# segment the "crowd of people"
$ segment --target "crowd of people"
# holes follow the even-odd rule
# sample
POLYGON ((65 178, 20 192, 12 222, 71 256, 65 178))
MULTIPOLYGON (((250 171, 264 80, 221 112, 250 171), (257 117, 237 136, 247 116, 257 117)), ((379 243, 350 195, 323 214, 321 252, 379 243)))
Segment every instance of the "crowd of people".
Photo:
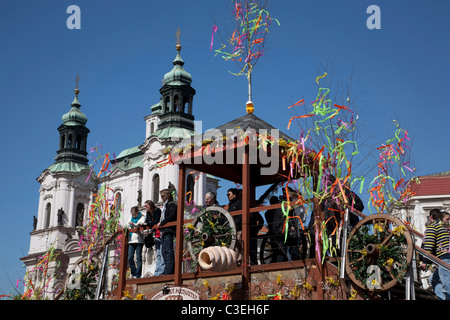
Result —
MULTIPOLYGON (((270 260, 264 263, 298 260, 306 257, 307 238, 306 233, 312 229, 313 219, 307 220, 310 216, 303 205, 293 205, 288 214, 290 219, 286 218, 281 208, 268 210, 264 214, 265 220, 259 212, 250 212, 250 263, 254 265, 258 264, 258 234, 265 224, 268 229, 266 236, 270 238, 272 246, 272 255, 270 260)), ((128 228, 145 227, 153 230, 152 234, 156 256, 154 276, 174 274, 174 254, 173 243, 175 235, 176 226, 165 226, 168 222, 176 221, 177 213, 177 206, 172 193, 169 189, 162 189, 160 193, 162 206, 158 208, 153 201, 147 200, 144 204, 145 214, 141 213, 137 206, 131 208, 131 216, 127 224, 128 228)), ((142 274, 142 253, 146 236, 141 232, 129 232, 128 261, 132 278, 140 278, 142 274)), ((228 205, 221 206, 231 213, 242 209, 242 189, 230 188, 227 191, 228 205)), ((234 214, 233 219, 236 226, 236 244, 238 252, 242 250, 241 242, 242 238, 242 214, 234 214)), ((205 194, 203 208, 219 205, 216 192, 210 191, 205 194)), ((270 199, 270 204, 279 203, 287 199, 287 194, 279 197, 273 195, 270 199)), ((295 196, 295 191, 289 188, 289 195, 292 200, 295 196)), ((324 206, 326 214, 330 213, 329 206, 324 206)), ((256 200, 252 200, 251 206, 256 205, 256 200)), ((310 250, 312 258, 315 250, 310 250)))
MULTIPOLYGON (((268 229, 267 236, 271 238, 272 243, 278 244, 273 247, 273 257, 270 262, 278 262, 305 258, 305 250, 299 250, 306 247, 306 241, 305 230, 310 229, 306 224, 307 213, 303 205, 294 207, 289 212, 288 225, 281 208, 269 210, 264 213, 265 218, 258 212, 250 212, 250 264, 258 264, 258 234, 266 223, 268 229), (283 238, 286 233, 288 227, 287 238, 283 238)), ((155 252, 155 276, 174 273, 174 254, 173 243, 175 235, 175 226, 165 227, 166 224, 176 220, 177 212, 177 205, 173 198, 172 192, 168 189, 162 189, 160 193, 162 207, 158 208, 153 201, 147 200, 144 204, 145 214, 141 213, 137 206, 131 208, 131 216, 127 224, 128 228, 145 227, 152 230, 155 252)), ((128 261, 132 278, 138 278, 142 277, 142 255, 145 239, 144 232, 129 232, 129 238, 128 261)), ((222 207, 231 213, 242 209, 242 189, 230 188, 227 192, 228 204, 222 207)), ((232 217, 236 226, 237 251, 242 250, 241 242, 242 238, 242 214, 236 214, 232 217)), ((209 191, 205 195, 203 208, 219 205, 215 191, 209 191)), ((278 203, 285 199, 286 194, 279 198, 274 196, 270 198, 270 204, 278 203)), ((255 199, 250 205, 255 205, 255 199)))
MULTIPOLYGON (((166 226, 169 222, 176 221, 177 213, 177 205, 174 201, 172 193, 169 189, 162 189, 160 193, 162 204, 162 208, 157 208, 153 201, 149 200, 145 201, 144 206, 146 212, 145 216, 140 212, 137 206, 131 208, 131 216, 127 224, 128 228, 146 227, 154 229, 154 243, 156 255, 154 276, 172 274, 174 273, 174 260, 175 262, 173 243, 174 241, 176 226, 166 226)), ((142 274, 142 253, 145 241, 143 232, 129 232, 128 261, 132 278, 141 278, 142 274)))
MULTIPOLYGON (((267 210, 264 215, 265 219, 259 212, 250 212, 250 264, 258 264, 257 259, 258 234, 264 225, 267 225, 268 231, 266 235, 272 243, 272 251, 271 262, 277 262, 306 259, 307 232, 313 232, 314 221, 303 205, 293 205, 288 213, 289 219, 287 219, 281 208, 267 210)), ((175 257, 173 245, 175 234, 175 226, 166 226, 168 222, 176 221, 177 213, 177 205, 173 198, 172 192, 168 189, 162 189, 160 193, 162 206, 158 209, 153 201, 147 200, 144 205, 145 214, 141 213, 137 206, 131 208, 131 216, 128 222, 128 228, 143 226, 153 229, 155 251, 156 255, 154 276, 173 274, 175 257)), ((435 256, 450 265, 450 226, 450 213, 435 209, 431 209, 422 245, 423 249, 435 256)), ((129 239, 128 260, 132 278, 140 278, 142 273, 142 253, 144 245, 144 234, 140 232, 129 232, 129 239)), ((429 281, 437 297, 443 300, 450 300, 450 271, 444 267, 438 266, 433 269, 429 281)), ((224 206, 227 211, 231 213, 242 209, 241 189, 231 188, 227 191, 228 204, 224 206)), ((209 191, 205 195, 203 208, 214 206, 219 206, 215 192, 209 191)), ((360 212, 365 208, 357 195, 349 191, 347 195, 353 207, 360 212)), ((242 214, 232 215, 236 226, 236 240, 242 240, 242 214)), ((326 220, 333 215, 333 204, 324 202, 322 206, 326 220)), ((271 205, 282 202, 289 196, 284 193, 282 197, 272 196, 269 201, 271 205)), ((430 265, 435 264, 424 256, 419 267, 423 270, 428 270, 430 265)), ((350 219, 350 228, 357 224, 359 219, 353 213, 350 219)), ((310 242, 310 258, 314 257, 313 242, 310 242)), ((290 199, 295 198, 296 193, 288 188, 290 199)), ((238 251, 241 243, 237 241, 238 251)))

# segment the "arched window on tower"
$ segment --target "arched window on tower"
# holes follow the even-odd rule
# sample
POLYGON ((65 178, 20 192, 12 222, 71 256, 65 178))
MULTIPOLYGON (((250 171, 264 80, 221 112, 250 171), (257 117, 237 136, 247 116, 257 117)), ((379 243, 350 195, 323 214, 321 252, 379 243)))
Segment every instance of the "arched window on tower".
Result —
POLYGON ((181 110, 180 104, 180 100, 178 96, 176 95, 174 98, 174 111, 176 112, 180 112, 181 110))
POLYGON ((50 224, 51 212, 51 204, 49 203, 48 202, 45 208, 44 226, 44 230, 46 228, 49 228, 50 224))
POLYGON ((84 204, 79 202, 76 208, 76 214, 75 227, 83 226, 84 212, 84 204))
POLYGON ((155 129, 155 126, 153 122, 150 124, 150 132, 151 134, 154 133, 155 129))
POLYGON ((73 146, 72 147, 73 141, 73 139, 72 134, 69 134, 68 139, 67 148, 71 149, 73 146))
POLYGON ((119 214, 121 209, 122 203, 122 196, 120 192, 117 192, 115 196, 114 205, 113 203, 114 209, 114 213, 117 217, 119 214))
POLYGON ((159 196, 160 182, 160 178, 158 174, 155 174, 152 179, 153 189, 152 201, 155 203, 159 202, 159 196))
POLYGON ((194 175, 189 174, 187 177, 186 188, 186 200, 188 203, 192 201, 194 198, 194 190, 195 180, 193 176, 194 175))
POLYGON ((60 150, 65 148, 65 141, 66 137, 65 139, 65 134, 62 134, 60 138, 60 144, 59 148, 60 150))
POLYGON ((192 113, 193 97, 190 97, 188 101, 188 109, 187 113, 189 114, 193 114, 192 113))
POLYGON ((183 109, 179 110, 183 113, 187 112, 186 111, 186 106, 188 103, 188 98, 184 97, 183 98, 183 102, 181 108, 183 109))
POLYGON ((76 149, 79 150, 81 149, 82 137, 79 135, 77 135, 76 138, 76 149))
POLYGON ((170 97, 166 97, 164 103, 164 113, 166 113, 170 112, 170 97))

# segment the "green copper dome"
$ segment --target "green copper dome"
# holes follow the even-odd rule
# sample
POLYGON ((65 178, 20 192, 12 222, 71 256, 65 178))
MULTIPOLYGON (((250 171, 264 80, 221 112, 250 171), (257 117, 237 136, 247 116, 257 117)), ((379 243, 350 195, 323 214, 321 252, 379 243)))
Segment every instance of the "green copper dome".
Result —
POLYGON ((164 75, 164 82, 165 84, 174 85, 182 85, 186 84, 190 85, 192 81, 192 79, 191 74, 185 71, 183 67, 184 63, 180 55, 181 45, 178 44, 176 47, 177 51, 177 55, 173 63, 174 66, 172 70, 164 75))
POLYGON ((162 100, 159 101, 159 102, 151 106, 151 113, 154 114, 161 114, 163 105, 162 100))
POLYGON ((85 125, 87 121, 87 117, 80 111, 80 104, 77 97, 78 96, 78 92, 79 91, 75 90, 76 95, 74 100, 71 105, 73 105, 72 106, 71 110, 62 116, 62 120, 64 125, 70 126, 81 125, 85 125))

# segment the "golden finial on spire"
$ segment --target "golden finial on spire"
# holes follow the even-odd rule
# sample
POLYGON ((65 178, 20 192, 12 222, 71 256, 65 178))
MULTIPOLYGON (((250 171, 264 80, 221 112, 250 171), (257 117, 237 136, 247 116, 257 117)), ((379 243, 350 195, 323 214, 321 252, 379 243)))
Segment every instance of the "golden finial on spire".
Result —
POLYGON ((252 114, 254 111, 254 107, 252 106, 254 106, 253 102, 249 100, 248 102, 247 100, 246 106, 246 110, 247 114, 252 114))
POLYGON ((180 35, 182 34, 179 27, 178 28, 176 34, 177 42, 176 49, 179 50, 181 49, 180 40, 180 35))
POLYGON ((75 79, 76 85, 76 87, 74 91, 75 95, 78 96, 79 91, 78 87, 78 83, 80 79, 79 74, 78 76, 78 72, 77 75, 75 79))

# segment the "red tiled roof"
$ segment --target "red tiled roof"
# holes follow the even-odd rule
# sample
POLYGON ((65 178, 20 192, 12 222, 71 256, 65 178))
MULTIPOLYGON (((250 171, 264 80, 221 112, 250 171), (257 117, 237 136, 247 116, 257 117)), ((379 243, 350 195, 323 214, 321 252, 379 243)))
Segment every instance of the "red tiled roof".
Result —
POLYGON ((420 184, 413 183, 411 186, 411 190, 417 194, 414 196, 420 196, 443 195, 450 195, 450 176, 431 175, 420 177, 419 176, 420 184))

